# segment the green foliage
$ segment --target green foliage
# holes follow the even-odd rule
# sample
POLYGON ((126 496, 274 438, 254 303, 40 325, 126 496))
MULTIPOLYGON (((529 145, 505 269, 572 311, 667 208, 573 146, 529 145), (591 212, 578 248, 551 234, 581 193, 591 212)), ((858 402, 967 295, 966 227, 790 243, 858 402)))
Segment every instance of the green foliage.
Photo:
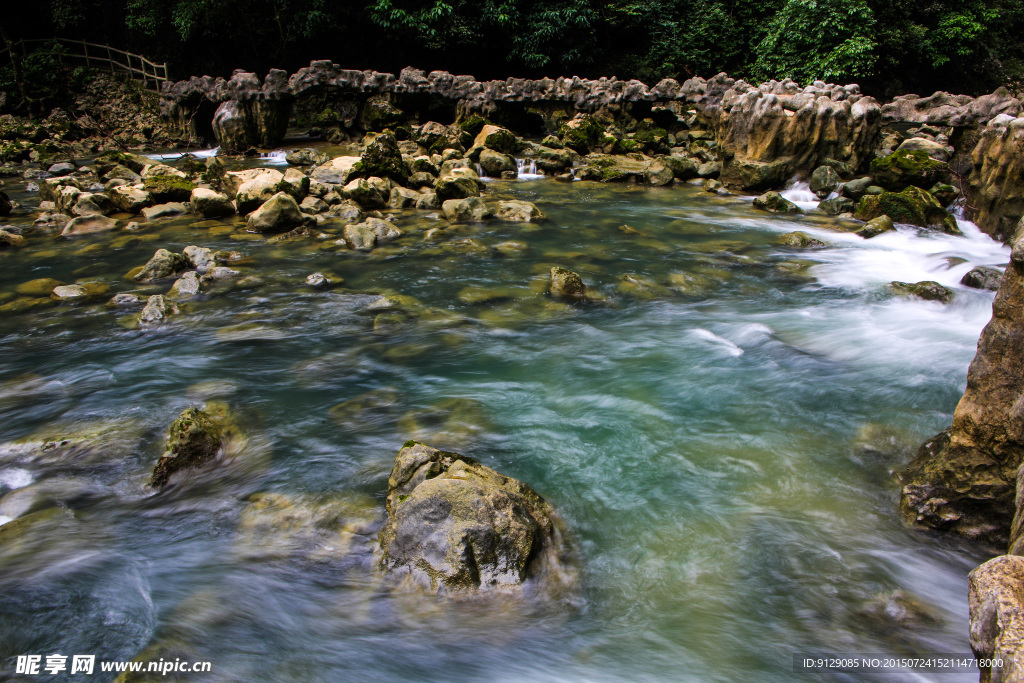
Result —
POLYGON ((754 74, 763 79, 789 77, 804 83, 820 79, 831 82, 844 82, 871 74, 876 58, 873 37, 875 24, 873 12, 865 0, 787 0, 785 5, 769 24, 766 35, 754 50, 758 57, 753 66, 754 74))

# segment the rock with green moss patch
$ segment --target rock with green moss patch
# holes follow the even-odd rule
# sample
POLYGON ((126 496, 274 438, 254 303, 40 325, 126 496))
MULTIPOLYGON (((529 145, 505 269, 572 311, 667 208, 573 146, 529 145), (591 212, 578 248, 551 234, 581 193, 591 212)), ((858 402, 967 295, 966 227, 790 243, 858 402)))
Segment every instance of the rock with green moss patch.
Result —
POLYGON ((374 95, 367 99, 361 110, 359 117, 360 126, 367 131, 380 131, 388 127, 393 126, 401 122, 405 115, 403 111, 391 103, 388 95, 374 95))
POLYGON ((572 302, 584 302, 589 299, 588 290, 578 273, 560 266, 553 266, 550 271, 549 294, 556 299, 572 302))
POLYGON ((192 192, 195 188, 194 184, 186 178, 173 175, 158 175, 145 178, 143 182, 143 189, 151 195, 153 201, 158 203, 171 202, 188 202, 192 192))
POLYGON ((886 215, 882 215, 868 221, 864 227, 854 233, 866 239, 872 238, 882 233, 894 230, 894 224, 891 218, 886 215))
POLYGON ((899 150, 888 156, 874 159, 870 163, 871 174, 877 184, 890 191, 900 191, 910 185, 922 188, 932 187, 936 182, 944 182, 949 176, 949 168, 946 163, 932 158, 924 150, 899 150))
POLYGON ((818 248, 822 248, 828 246, 822 241, 814 238, 802 231, 795 231, 782 235, 779 239, 779 243, 784 246, 801 249, 818 248))
POLYGON ((144 283, 162 280, 174 277, 179 273, 187 269, 188 263, 184 256, 165 249, 158 249, 154 255, 132 279, 137 282, 144 283))
POLYGON ((167 485, 171 477, 180 471, 200 469, 215 460, 223 445, 227 429, 227 414, 226 407, 218 405, 202 409, 192 407, 185 410, 171 425, 169 430, 164 454, 159 459, 148 484, 155 489, 160 489, 167 485))
POLYGON ((397 141, 394 135, 390 133, 384 133, 377 136, 368 144, 359 161, 354 165, 352 176, 389 178, 401 185, 406 185, 409 177, 409 170, 400 152, 397 141))
POLYGON ((753 200, 753 207, 773 213, 799 213, 800 209, 797 205, 784 198, 780 193, 773 191, 760 195, 753 200))
POLYGON ((809 184, 810 190, 820 198, 825 198, 837 188, 840 182, 840 178, 836 170, 829 166, 824 165, 815 169, 812 173, 809 184))
POLYGON ((915 186, 910 186, 898 193, 886 192, 876 195, 864 195, 857 206, 856 219, 867 221, 882 215, 887 215, 895 222, 933 228, 952 235, 962 235, 953 216, 927 191, 915 186))
POLYGON ((912 296, 930 301, 938 301, 942 303, 949 303, 952 299, 953 294, 949 289, 934 281, 925 281, 914 283, 910 283, 895 281, 890 283, 889 287, 895 294, 903 296, 912 296))
POLYGON ((493 125, 484 125, 476 135, 473 143, 473 147, 480 147, 496 151, 502 154, 510 155, 515 153, 518 150, 519 142, 515 135, 510 131, 504 128, 493 125))
POLYGON ((561 126, 559 130, 559 135, 565 146, 583 155, 588 154, 592 148, 599 145, 605 134, 604 128, 589 114, 579 113, 571 120, 561 126))
POLYGON ((571 574, 570 554, 563 538, 562 525, 551 506, 532 489, 518 480, 506 477, 468 457, 408 441, 397 456, 388 482, 387 519, 379 534, 382 569, 432 591, 442 593, 482 590, 516 591, 529 582, 558 582, 571 574))

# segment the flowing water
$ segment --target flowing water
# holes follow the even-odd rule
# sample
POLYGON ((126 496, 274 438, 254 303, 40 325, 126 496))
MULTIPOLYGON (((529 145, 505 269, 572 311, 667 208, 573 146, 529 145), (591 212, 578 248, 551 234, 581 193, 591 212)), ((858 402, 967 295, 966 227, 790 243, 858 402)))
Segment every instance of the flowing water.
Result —
MULTIPOLYGON (((903 527, 892 472, 908 462, 918 444, 948 424, 982 328, 990 317, 992 294, 961 287, 958 280, 974 265, 1004 265, 1009 252, 964 222, 965 238, 904 229, 868 240, 830 229, 836 221, 816 212, 777 218, 752 209, 749 198, 715 196, 690 185, 658 189, 534 179, 488 182, 488 199, 514 197, 536 202, 549 220, 535 225, 491 221, 425 240, 424 230, 446 224, 435 214, 396 212, 406 236, 368 254, 325 250, 314 240, 274 245, 238 239, 238 221, 165 220, 146 229, 2 252, 0 304, 14 300, 16 285, 35 278, 103 280, 115 292, 137 290, 123 274, 162 247, 179 251, 189 243, 241 251, 247 258, 235 267, 262 280, 217 290, 156 329, 139 330, 104 304, 43 305, 0 318, 0 443, 103 429, 105 447, 70 457, 0 460, 0 523, 37 512, 37 518, 0 547, 0 664, 8 675, 18 653, 96 654, 100 660, 177 658, 212 661, 212 673, 194 680, 654 681, 667 680, 775 681, 829 679, 793 673, 793 657, 803 653, 968 654, 966 573, 985 558, 985 550, 903 527), (394 455, 408 437, 459 450, 531 485, 557 507, 576 541, 580 585, 560 600, 456 599, 396 591, 379 578, 370 552, 394 455), (204 399, 228 402, 248 435, 235 461, 154 494, 143 487, 168 425, 184 407, 204 399), (576 308, 551 301, 542 293, 553 264, 573 268, 609 302, 576 308), (432 313, 418 323, 379 326, 362 310, 380 290, 414 296, 432 313), (950 305, 892 297, 885 283, 934 279, 956 291, 950 305), (335 502, 356 520, 339 537, 317 536, 318 507, 335 502), (777 246, 779 234, 801 228, 831 246, 802 252, 777 246), (303 283, 316 270, 345 286, 318 293, 303 283), (337 405, 374 391, 389 398, 370 410, 337 405), (263 519, 255 512, 268 491, 278 503, 263 519), (492 247, 509 240, 526 244, 498 253, 492 247)), ((836 674, 832 680, 870 680, 871 674, 836 674)), ((927 674, 903 672, 901 680, 931 680, 927 674)), ((975 680, 971 673, 933 680, 975 680)))

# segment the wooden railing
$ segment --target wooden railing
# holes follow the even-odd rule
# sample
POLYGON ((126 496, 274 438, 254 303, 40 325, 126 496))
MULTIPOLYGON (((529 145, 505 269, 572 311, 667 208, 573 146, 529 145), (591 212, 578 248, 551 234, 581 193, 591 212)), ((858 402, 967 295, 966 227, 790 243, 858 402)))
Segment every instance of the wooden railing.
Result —
POLYGON ((127 73, 131 78, 141 81, 145 89, 159 92, 162 84, 169 80, 167 63, 157 64, 140 55, 112 47, 74 39, 53 38, 51 39, 31 39, 19 40, 0 51, 0 56, 12 57, 11 50, 17 51, 23 59, 30 51, 27 45, 35 43, 58 43, 66 49, 55 51, 55 55, 62 64, 69 60, 90 67, 108 69, 113 73, 127 73))

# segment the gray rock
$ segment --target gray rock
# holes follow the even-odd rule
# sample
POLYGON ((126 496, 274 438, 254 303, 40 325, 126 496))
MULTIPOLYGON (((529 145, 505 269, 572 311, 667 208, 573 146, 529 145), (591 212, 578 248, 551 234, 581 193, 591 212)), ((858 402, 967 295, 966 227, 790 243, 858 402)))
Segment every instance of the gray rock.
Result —
POLYGON ((295 228, 303 224, 304 218, 295 199, 289 194, 285 192, 278 192, 269 199, 247 217, 247 227, 249 231, 263 233, 281 233, 295 228))
POLYGON ((86 288, 80 285, 61 285, 54 288, 51 293, 51 298, 60 301, 73 301, 86 299, 88 295, 86 288))
POLYGON ((152 282, 172 278, 187 268, 188 264, 184 256, 171 252, 166 249, 159 249, 138 274, 134 275, 134 280, 141 283, 152 282))
POLYGON ((842 186, 841 193, 845 196, 856 201, 860 199, 871 185, 874 180, 869 176, 867 176, 849 181, 842 186))
POLYGON ((305 281, 307 285, 315 289, 319 289, 321 290, 330 288, 332 285, 332 281, 321 273, 318 272, 308 275, 305 281))
POLYGON ((978 266, 967 273, 961 280, 961 284, 973 288, 994 291, 998 290, 1003 273, 995 268, 984 266, 978 266))
POLYGON ((201 285, 199 274, 195 271, 187 271, 178 279, 174 283, 168 295, 169 297, 180 300, 194 297, 200 293, 201 285))
POLYGON ((151 324, 156 324, 164 321, 169 316, 178 313, 177 307, 173 304, 168 303, 163 295, 151 295, 139 317, 139 322, 144 325, 151 324))
POLYGON ((496 208, 495 215, 502 220, 520 222, 534 222, 542 220, 545 218, 544 214, 540 211, 536 205, 531 202, 519 200, 498 201, 496 208))
POLYGON ((104 216, 83 216, 72 219, 68 222, 61 233, 62 236, 76 236, 80 235, 91 234, 113 230, 117 227, 117 221, 111 218, 104 216))
POLYGON ((571 572, 561 524, 550 505, 528 486, 458 454, 438 450, 417 442, 409 442, 399 453, 388 481, 387 520, 380 532, 381 569, 407 578, 429 590, 442 593, 481 590, 515 591, 528 582, 562 582, 571 572))
POLYGON ((160 218, 185 214, 188 210, 184 204, 177 202, 168 202, 170 203, 161 204, 143 208, 141 212, 144 217, 148 220, 154 220, 160 218))
POLYGON ((152 195, 143 189, 130 185, 121 185, 110 190, 110 197, 112 202, 120 211, 135 214, 139 213, 145 208, 153 205, 154 201, 152 195))
POLYGON ((451 222, 479 222, 491 217, 493 213, 480 197, 471 197, 462 199, 450 199, 442 202, 442 210, 446 219, 451 222))
POLYGON ((837 172, 831 166, 820 166, 813 171, 810 180, 810 190, 815 193, 818 197, 822 198, 826 197, 834 191, 838 186, 840 182, 840 178, 837 172))
POLYGON ((188 245, 182 252, 184 257, 187 261, 189 266, 201 274, 205 273, 216 263, 216 259, 213 250, 205 247, 201 247, 193 245, 188 245))
POLYGON ((193 212, 197 215, 204 218, 213 218, 231 215, 235 213, 235 208, 233 203, 227 195, 207 188, 196 188, 191 192, 190 205, 193 212))

